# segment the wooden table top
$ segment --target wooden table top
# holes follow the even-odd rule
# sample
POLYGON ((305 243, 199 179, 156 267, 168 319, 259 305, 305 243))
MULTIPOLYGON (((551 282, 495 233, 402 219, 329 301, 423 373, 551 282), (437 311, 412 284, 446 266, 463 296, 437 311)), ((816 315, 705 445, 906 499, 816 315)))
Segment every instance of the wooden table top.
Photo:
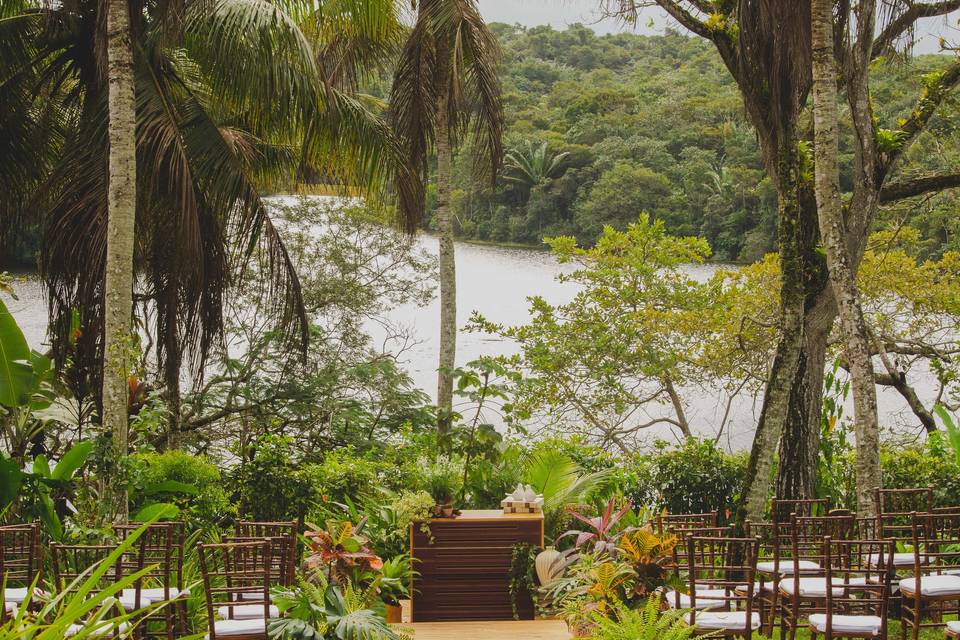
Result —
POLYGON ((543 519, 543 513, 519 513, 505 514, 501 509, 492 509, 488 510, 464 510, 455 518, 434 518, 429 521, 431 522, 486 522, 500 520, 533 520, 538 521, 543 519))

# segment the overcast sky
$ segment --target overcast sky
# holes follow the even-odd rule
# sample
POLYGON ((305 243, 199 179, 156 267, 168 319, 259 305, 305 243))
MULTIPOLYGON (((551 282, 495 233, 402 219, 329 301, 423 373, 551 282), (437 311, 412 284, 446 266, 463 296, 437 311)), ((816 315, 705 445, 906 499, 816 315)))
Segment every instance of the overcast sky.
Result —
MULTIPOLYGON (((599 0, 477 0, 486 21, 494 22, 518 23, 527 26, 532 26, 548 24, 561 30, 572 23, 580 22, 588 25, 600 34, 626 30, 624 26, 612 20, 600 21, 597 11, 599 0)), ((960 32, 957 25, 960 11, 947 18, 922 20, 918 32, 919 36, 915 51, 919 53, 937 52, 939 35, 943 35, 953 42, 960 42, 960 32)), ((636 31, 642 33, 661 32, 671 22, 660 10, 648 9, 639 21, 636 31)))

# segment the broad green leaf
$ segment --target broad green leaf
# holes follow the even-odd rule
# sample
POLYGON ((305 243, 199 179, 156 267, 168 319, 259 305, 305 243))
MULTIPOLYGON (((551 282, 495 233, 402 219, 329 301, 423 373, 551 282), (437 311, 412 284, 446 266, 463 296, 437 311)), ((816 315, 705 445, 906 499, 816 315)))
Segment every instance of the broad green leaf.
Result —
POLYGON ((177 506, 169 503, 154 503, 145 506, 131 518, 133 521, 140 522, 171 520, 179 516, 180 510, 177 506))
POLYGON ((51 478, 51 473, 49 464, 45 456, 41 454, 36 456, 33 462, 32 469, 34 474, 43 478, 51 478))
POLYGON ((23 482, 24 475, 14 459, 0 456, 0 513, 16 499, 23 482))
POLYGON ((53 540, 58 541, 62 540, 63 536, 63 525, 58 515, 53 501, 49 494, 49 490, 44 486, 39 488, 38 492, 39 502, 39 513, 40 519, 47 533, 53 540))
POLYGON ((4 303, 0 299, 0 405, 12 407, 18 406, 26 402, 35 385, 34 374, 29 364, 31 353, 27 342, 20 328, 4 303))
POLYGON ((85 441, 74 445, 61 459, 55 467, 51 475, 52 479, 65 481, 71 479, 76 472, 86 461, 93 447, 93 443, 89 441, 85 441))

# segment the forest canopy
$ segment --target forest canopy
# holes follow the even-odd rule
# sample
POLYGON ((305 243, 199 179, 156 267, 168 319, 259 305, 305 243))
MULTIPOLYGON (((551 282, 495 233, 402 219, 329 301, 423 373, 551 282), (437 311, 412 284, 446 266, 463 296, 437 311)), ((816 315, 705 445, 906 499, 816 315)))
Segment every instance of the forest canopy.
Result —
MULTIPOLYGON (((528 27, 492 24, 503 51, 501 72, 506 116, 504 168, 495 188, 471 171, 470 146, 465 146, 457 161, 452 199, 461 238, 481 241, 538 245, 544 236, 573 235, 582 243, 593 244, 607 224, 622 230, 643 210, 665 223, 669 234, 700 236, 710 242, 715 260, 753 262, 776 249, 776 196, 764 170, 755 133, 743 113, 742 98, 714 48, 707 42, 671 30, 656 36, 628 34, 599 35, 579 23, 559 32, 548 26, 528 27)), ((908 110, 928 74, 943 66, 943 56, 925 55, 907 59, 890 59, 874 65, 872 87, 881 128, 896 128, 896 117, 908 110)), ((921 230, 921 256, 939 258, 944 251, 957 249, 956 221, 949 216, 957 196, 949 190, 931 197, 905 201, 881 211, 881 224, 890 228, 908 224, 921 230)), ((956 106, 948 106, 907 155, 938 165, 954 166, 958 149, 942 129, 956 106)), ((841 140, 841 167, 852 167, 849 140, 841 140)), ((841 175, 842 184, 849 187, 849 176, 841 175)))

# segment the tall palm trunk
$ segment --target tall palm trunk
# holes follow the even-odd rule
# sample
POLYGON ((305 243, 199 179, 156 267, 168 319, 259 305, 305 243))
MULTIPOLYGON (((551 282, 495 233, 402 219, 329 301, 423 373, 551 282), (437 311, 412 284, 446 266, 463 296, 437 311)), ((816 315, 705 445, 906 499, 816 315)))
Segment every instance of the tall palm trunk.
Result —
MULTIPOLYGON (((104 351, 102 407, 104 427, 112 433, 117 466, 122 469, 122 461, 128 453, 128 369, 132 304, 134 236, 136 201, 136 165, 134 72, 128 0, 107 0, 107 36, 109 132, 109 167, 107 241, 104 298, 104 351)), ((119 521, 125 521, 128 516, 126 481, 112 482, 114 516, 119 521)))
POLYGON ((450 144, 447 99, 445 95, 440 101, 436 136, 436 146, 438 163, 437 180, 437 221, 439 240, 440 320, 440 344, 437 400, 439 412, 438 426, 441 431, 447 431, 451 425, 453 373, 455 365, 457 329, 456 280, 453 221, 450 206, 450 191, 452 152, 450 144))
POLYGON ((833 45, 833 0, 813 0, 811 8, 812 26, 813 100, 815 159, 815 186, 821 236, 826 254, 830 280, 838 306, 845 349, 851 372, 855 413, 855 429, 857 444, 857 484, 858 512, 868 516, 874 514, 873 489, 880 484, 879 438, 876 391, 869 337, 847 245, 839 183, 838 147, 837 83, 833 45))

